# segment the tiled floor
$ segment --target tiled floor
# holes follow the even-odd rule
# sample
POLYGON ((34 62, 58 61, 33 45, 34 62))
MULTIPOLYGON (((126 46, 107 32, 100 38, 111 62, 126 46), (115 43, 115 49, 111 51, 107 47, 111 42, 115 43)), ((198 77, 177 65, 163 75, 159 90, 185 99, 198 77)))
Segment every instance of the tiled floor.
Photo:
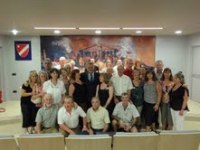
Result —
MULTIPOLYGON (((0 103, 0 107, 2 107, 6 109, 6 111, 2 113, 0 113, 0 133, 3 134, 21 134, 24 132, 22 128, 21 127, 21 119, 20 102, 18 101, 8 101, 1 104, 0 103)), ((193 101, 189 101, 189 107, 190 111, 187 113, 185 121, 185 130, 200 130, 200 103, 193 101)))

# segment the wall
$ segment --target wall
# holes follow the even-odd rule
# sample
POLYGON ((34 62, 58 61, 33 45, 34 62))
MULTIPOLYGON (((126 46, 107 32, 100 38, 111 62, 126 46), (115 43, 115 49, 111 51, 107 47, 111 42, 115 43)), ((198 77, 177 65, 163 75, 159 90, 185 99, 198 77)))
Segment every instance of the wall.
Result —
MULTIPOLYGON (((6 100, 12 100, 19 99, 19 94, 20 88, 19 88, 22 84, 28 77, 28 75, 29 71, 34 69, 38 71, 40 70, 41 61, 40 54, 40 38, 38 37, 5 37, 4 35, 3 40, 3 46, 2 51, 3 49, 3 54, 4 70, 3 68, 4 82, 5 82, 3 87, 4 91, 4 96, 6 100), (32 45, 32 61, 15 61, 14 52, 14 41, 17 40, 30 40, 32 45), (17 76, 12 76, 12 72, 17 74, 17 76), (13 90, 17 90, 18 93, 13 93, 13 90)), ((173 72, 176 72, 181 70, 186 73, 186 63, 185 58, 187 57, 186 52, 188 48, 187 42, 188 38, 183 36, 157 36, 156 39, 156 43, 155 58, 156 60, 161 59, 164 61, 165 67, 169 66, 168 67, 172 68, 173 72)), ((0 38, 0 44, 1 42, 1 36, 0 38)))
POLYGON ((179 71, 183 71, 181 72, 186 73, 186 61, 185 61, 187 57, 186 53, 187 49, 187 44, 188 38, 185 36, 157 36, 156 43, 155 60, 159 60, 159 59, 163 60, 164 66, 164 67, 168 67, 171 68, 173 73, 177 73, 179 71))
POLYGON ((3 63, 4 67, 3 69, 4 85, 3 89, 4 99, 7 100, 14 100, 19 99, 20 95, 20 86, 27 80, 28 76, 30 70, 35 70, 39 71, 40 69, 41 60, 40 55, 40 38, 38 37, 15 37, 5 36, 2 48, 3 50, 3 63), (31 41, 32 51, 32 61, 15 61, 14 45, 14 41, 20 41, 23 40, 31 41), (16 76, 12 76, 12 73, 16 73, 16 76), (13 93, 14 90, 18 91, 16 92, 18 93, 13 93))

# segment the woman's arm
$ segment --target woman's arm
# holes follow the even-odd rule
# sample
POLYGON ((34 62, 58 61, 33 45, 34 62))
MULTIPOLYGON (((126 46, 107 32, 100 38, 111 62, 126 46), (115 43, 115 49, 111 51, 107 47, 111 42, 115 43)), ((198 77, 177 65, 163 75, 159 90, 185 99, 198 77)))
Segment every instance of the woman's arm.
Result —
POLYGON ((181 115, 182 116, 186 107, 187 107, 187 105, 189 97, 187 91, 185 90, 183 98, 183 102, 181 110, 180 109, 179 115, 181 115))
POLYGON ((70 84, 69 89, 69 96, 73 96, 73 95, 75 88, 73 84, 70 84))
POLYGON ((155 104, 154 109, 156 112, 159 108, 160 103, 162 94, 162 88, 159 82, 156 82, 156 86, 157 96, 156 106, 155 104))
POLYGON ((113 87, 111 86, 109 86, 109 96, 104 107, 107 108, 107 107, 110 103, 113 97, 113 87))

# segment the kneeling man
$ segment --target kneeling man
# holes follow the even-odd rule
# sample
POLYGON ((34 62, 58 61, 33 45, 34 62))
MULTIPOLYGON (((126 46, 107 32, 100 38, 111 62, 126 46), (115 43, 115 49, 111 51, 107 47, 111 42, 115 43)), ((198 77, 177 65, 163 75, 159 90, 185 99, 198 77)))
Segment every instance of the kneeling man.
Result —
POLYGON ((80 133, 79 118, 80 117, 84 118, 83 119, 83 126, 82 131, 84 131, 88 132, 87 124, 86 115, 82 108, 76 104, 74 102, 72 97, 68 96, 67 95, 64 99, 64 102, 63 107, 60 108, 58 112, 58 123, 60 128, 60 132, 65 136, 68 136, 70 134, 76 134, 80 133))
POLYGON ((120 129, 127 132, 137 132, 137 128, 135 126, 137 119, 139 116, 139 114, 136 108, 133 104, 129 102, 129 98, 128 93, 123 93, 121 98, 121 102, 120 102, 116 105, 114 109, 113 114, 112 114, 114 119, 112 121, 113 130, 116 132, 119 128, 120 129))
POLYGON ((90 133, 91 134, 95 134, 103 132, 104 134, 108 129, 110 121, 108 112, 105 108, 100 105, 100 101, 98 97, 93 97, 91 102, 92 106, 93 107, 89 108, 87 112, 88 126, 90 133))

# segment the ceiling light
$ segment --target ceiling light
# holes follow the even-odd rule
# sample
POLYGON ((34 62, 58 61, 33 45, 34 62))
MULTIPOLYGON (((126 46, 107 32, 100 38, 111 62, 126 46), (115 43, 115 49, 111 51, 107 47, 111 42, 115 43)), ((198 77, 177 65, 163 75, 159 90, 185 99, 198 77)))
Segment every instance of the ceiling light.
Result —
POLYGON ((34 29, 39 30, 74 30, 77 28, 71 27, 34 27, 34 29))
POLYGON ((182 30, 177 30, 173 33, 178 34, 182 34, 182 30))
POLYGON ((137 30, 136 33, 137 34, 141 34, 143 32, 141 30, 137 30))
POLYGON ((95 34, 101 34, 103 32, 101 30, 97 30, 96 29, 95 34))
POLYGON ((13 35, 17 35, 18 34, 18 30, 14 29, 11 31, 13 34, 13 35))
POLYGON ((81 27, 77 29, 84 30, 119 30, 121 29, 116 27, 110 28, 96 27, 89 27, 87 28, 83 27, 85 28, 81 27))
POLYGON ((164 28, 162 27, 125 27, 121 29, 125 30, 161 30, 164 28))
POLYGON ((60 34, 62 32, 59 30, 54 30, 54 34, 60 34))

